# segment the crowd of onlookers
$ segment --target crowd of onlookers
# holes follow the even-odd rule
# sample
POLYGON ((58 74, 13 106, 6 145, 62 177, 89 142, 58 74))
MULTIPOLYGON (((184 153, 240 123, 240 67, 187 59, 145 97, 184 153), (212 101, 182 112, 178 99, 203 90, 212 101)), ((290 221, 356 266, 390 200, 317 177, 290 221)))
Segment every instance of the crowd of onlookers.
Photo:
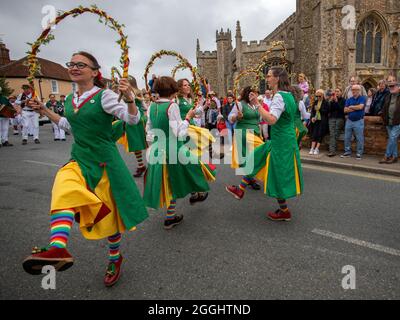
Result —
POLYGON ((312 141, 310 152, 313 155, 319 154, 319 147, 324 137, 329 133, 329 151, 328 156, 332 157, 336 155, 337 149, 337 140, 344 127, 344 152, 340 157, 345 158, 351 157, 352 152, 351 148, 352 136, 354 135, 357 144, 356 151, 356 159, 361 161, 364 151, 364 116, 381 116, 388 133, 388 138, 387 149, 384 158, 379 162, 383 164, 390 164, 398 161, 398 153, 397 146, 400 133, 400 97, 399 84, 394 76, 389 76, 388 79, 380 81, 377 88, 371 88, 367 91, 360 83, 358 78, 352 77, 349 84, 343 92, 338 88, 335 90, 317 90, 315 96, 315 100, 313 104, 309 106, 311 114, 309 128, 312 141))

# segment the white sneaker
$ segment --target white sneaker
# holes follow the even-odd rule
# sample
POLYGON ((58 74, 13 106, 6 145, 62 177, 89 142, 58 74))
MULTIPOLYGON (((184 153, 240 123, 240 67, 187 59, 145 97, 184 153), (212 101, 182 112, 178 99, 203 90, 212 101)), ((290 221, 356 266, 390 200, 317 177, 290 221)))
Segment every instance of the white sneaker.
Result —
POLYGON ((314 149, 311 149, 309 153, 309 155, 313 155, 314 153, 314 149))
POLYGON ((319 149, 315 149, 313 153, 313 155, 319 155, 319 149))

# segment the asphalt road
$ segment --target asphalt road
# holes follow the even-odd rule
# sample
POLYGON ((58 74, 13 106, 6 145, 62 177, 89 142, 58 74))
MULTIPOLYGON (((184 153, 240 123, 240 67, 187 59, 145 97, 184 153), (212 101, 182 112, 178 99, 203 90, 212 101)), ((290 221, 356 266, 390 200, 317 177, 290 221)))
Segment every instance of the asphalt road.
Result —
MULTIPOLYGON (((68 136, 68 142, 53 142, 50 124, 41 128, 41 145, 35 145, 31 140, 27 146, 21 146, 20 137, 11 136, 10 140, 15 146, 11 148, 0 148, 0 250, 2 258, 0 264, 0 299, 400 299, 400 183, 393 178, 322 169, 304 165, 305 192, 300 198, 288 201, 294 217, 290 223, 276 223, 266 219, 266 212, 276 207, 275 200, 265 197, 261 191, 249 191, 240 203, 225 192, 224 185, 240 181, 227 164, 218 166, 218 180, 214 183, 208 200, 204 203, 191 207, 186 199, 178 201, 177 209, 186 216, 183 223, 171 231, 165 231, 162 227, 164 211, 150 211, 150 217, 134 232, 124 235, 122 249, 125 259, 122 276, 119 283, 111 289, 104 288, 102 281, 107 263, 106 241, 89 241, 84 239, 75 224, 68 248, 75 258, 75 265, 67 271, 57 274, 55 290, 45 290, 41 288, 42 276, 34 276, 24 273, 21 263, 34 245, 43 246, 47 244, 49 233, 49 211, 52 183, 58 167, 68 161, 72 137, 68 136), (342 268, 348 265, 355 267, 356 290, 344 290, 342 286, 342 268)), ((136 167, 133 157, 121 151, 132 173, 136 167)), ((141 179, 136 182, 141 190, 143 185, 141 179)))

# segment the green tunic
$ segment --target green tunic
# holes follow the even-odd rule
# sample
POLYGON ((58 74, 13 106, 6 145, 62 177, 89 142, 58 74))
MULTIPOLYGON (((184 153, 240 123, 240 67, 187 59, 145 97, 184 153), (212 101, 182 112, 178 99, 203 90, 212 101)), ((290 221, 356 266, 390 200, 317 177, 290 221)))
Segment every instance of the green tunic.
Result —
POLYGON ((235 133, 235 140, 237 149, 238 157, 238 162, 240 167, 243 167, 246 160, 247 154, 247 139, 246 134, 247 130, 253 130, 254 135, 260 135, 260 129, 259 125, 260 121, 260 117, 259 113, 257 109, 252 109, 245 101, 241 101, 243 117, 242 119, 238 120, 234 131, 235 133))
POLYGON ((72 147, 71 158, 77 162, 86 181, 88 189, 93 191, 101 179, 103 175, 104 170, 106 170, 110 183, 112 194, 116 204, 120 216, 127 230, 131 229, 146 219, 148 215, 138 189, 126 166, 119 153, 114 141, 112 124, 113 116, 105 112, 102 107, 101 100, 103 91, 100 91, 89 101, 80 108, 79 112, 75 113, 72 102, 72 94, 67 99, 65 105, 65 115, 70 124, 75 141, 72 147))
POLYGON ((146 150, 148 146, 147 144, 145 128, 146 124, 146 115, 141 101, 135 98, 135 102, 137 106, 141 116, 138 124, 132 125, 126 124, 126 131, 128 144, 129 152, 133 152, 137 151, 146 150))
POLYGON ((296 138, 295 126, 294 122, 298 108, 292 94, 285 92, 278 92, 283 98, 285 105, 285 110, 277 122, 271 128, 271 140, 256 148, 253 153, 249 156, 249 163, 254 162, 254 169, 248 176, 252 178, 256 176, 266 165, 268 156, 269 156, 269 162, 267 166, 267 183, 265 192, 268 196, 280 199, 286 199, 294 197, 300 194, 303 189, 303 183, 302 172, 299 149, 296 138))
POLYGON ((150 118, 152 125, 152 129, 158 129, 163 131, 166 138, 165 143, 156 137, 153 143, 150 147, 148 167, 145 179, 144 199, 147 206, 155 209, 159 208, 163 177, 163 163, 166 163, 168 174, 169 184, 172 191, 172 195, 174 199, 183 198, 187 195, 194 192, 205 192, 209 190, 209 185, 204 175, 198 158, 185 146, 185 142, 176 138, 173 134, 169 135, 170 131, 168 113, 170 102, 154 103, 150 106, 150 118), (184 159, 188 159, 188 163, 184 164, 180 162, 178 153, 184 155, 184 159), (178 148, 169 148, 172 143, 176 144, 178 148))

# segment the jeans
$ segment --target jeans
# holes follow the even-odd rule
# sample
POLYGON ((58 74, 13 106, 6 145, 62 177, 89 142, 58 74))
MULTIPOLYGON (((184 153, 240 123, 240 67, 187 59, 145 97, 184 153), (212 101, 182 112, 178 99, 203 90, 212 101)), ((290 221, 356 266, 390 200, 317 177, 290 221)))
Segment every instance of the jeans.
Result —
POLYGON ((332 153, 336 152, 337 146, 337 141, 340 135, 340 130, 342 130, 344 123, 344 119, 338 118, 330 118, 329 121, 330 140, 329 141, 329 152, 333 152, 332 153))
POLYGON ((236 123, 238 122, 232 123, 231 122, 227 120, 225 121, 228 131, 228 142, 229 146, 232 146, 232 139, 234 130, 236 126, 236 123))
POLYGON ((391 157, 398 158, 398 139, 400 135, 400 125, 396 125, 392 126, 387 126, 388 138, 386 153, 386 157, 391 157))
POLYGON ((356 121, 352 121, 348 119, 346 122, 345 129, 345 153, 350 153, 351 155, 351 142, 352 134, 354 133, 357 143, 357 155, 362 155, 364 150, 364 119, 363 119, 356 121))

